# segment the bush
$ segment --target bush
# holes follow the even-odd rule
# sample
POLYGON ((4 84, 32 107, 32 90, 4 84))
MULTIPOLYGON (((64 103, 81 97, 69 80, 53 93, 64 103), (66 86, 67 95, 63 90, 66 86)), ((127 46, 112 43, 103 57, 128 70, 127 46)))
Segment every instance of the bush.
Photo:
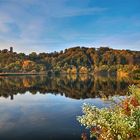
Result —
POLYGON ((84 115, 80 116, 77 117, 77 119, 81 124, 82 125, 89 129, 90 129, 90 137, 94 137, 99 140, 121 140, 134 139, 132 140, 140 139, 140 88, 137 87, 133 85, 129 87, 129 93, 130 95, 125 98, 118 103, 113 106, 112 108, 105 108, 99 109, 96 107, 88 104, 84 104, 83 107, 83 111, 84 115))

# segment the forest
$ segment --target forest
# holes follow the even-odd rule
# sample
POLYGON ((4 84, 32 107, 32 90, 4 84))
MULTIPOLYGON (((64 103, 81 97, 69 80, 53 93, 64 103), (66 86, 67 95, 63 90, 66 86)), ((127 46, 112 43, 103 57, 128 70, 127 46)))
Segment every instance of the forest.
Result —
POLYGON ((139 74, 140 72, 140 51, 122 50, 113 49, 108 47, 92 48, 84 47, 76 46, 78 47, 69 48, 64 50, 64 51, 48 53, 39 53, 33 52, 28 55, 23 53, 18 53, 13 51, 13 47, 10 48, 10 50, 6 49, 0 50, 0 73, 33 73, 54 74, 59 74, 63 73, 68 74, 77 74, 81 73, 96 74, 108 75, 106 74, 115 75, 122 75, 124 76, 130 74, 139 74))

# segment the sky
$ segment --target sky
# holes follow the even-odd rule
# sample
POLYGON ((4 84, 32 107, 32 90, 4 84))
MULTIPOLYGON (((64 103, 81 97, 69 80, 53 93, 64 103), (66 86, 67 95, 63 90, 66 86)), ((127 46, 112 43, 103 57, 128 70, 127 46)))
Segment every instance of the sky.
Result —
POLYGON ((63 50, 70 47, 79 46, 93 47, 108 46, 115 49, 121 49, 140 50, 140 0, 0 0, 0 49, 8 48, 13 45, 15 51, 28 53, 36 51, 37 53, 42 52, 50 52, 63 50))

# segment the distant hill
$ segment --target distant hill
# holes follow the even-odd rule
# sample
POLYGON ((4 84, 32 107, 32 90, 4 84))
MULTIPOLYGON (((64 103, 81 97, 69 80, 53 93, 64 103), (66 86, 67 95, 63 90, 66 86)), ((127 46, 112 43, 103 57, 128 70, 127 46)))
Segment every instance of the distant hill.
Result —
POLYGON ((140 71, 140 51, 120 50, 115 50, 107 47, 93 48, 81 47, 77 46, 79 47, 68 48, 70 49, 65 49, 64 51, 48 53, 41 53, 37 54, 36 52, 32 52, 31 54, 27 55, 23 53, 19 53, 13 52, 13 48, 10 48, 10 52, 6 49, 2 50, 0 50, 0 72, 3 73, 5 72, 10 73, 56 73, 54 74, 65 73, 73 74, 80 73, 90 73, 111 74, 116 75, 117 73, 121 75, 122 75, 122 70, 124 75, 128 73, 139 73, 140 71))

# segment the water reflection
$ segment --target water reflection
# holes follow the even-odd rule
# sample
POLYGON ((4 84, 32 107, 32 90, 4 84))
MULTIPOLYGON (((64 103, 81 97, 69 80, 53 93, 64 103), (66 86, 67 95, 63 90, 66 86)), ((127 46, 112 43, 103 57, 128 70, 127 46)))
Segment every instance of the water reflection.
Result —
POLYGON ((14 95, 20 94, 24 94, 28 91, 33 94, 37 94, 38 92, 42 94, 44 94, 51 93, 55 95, 58 94, 63 95, 70 98, 77 99, 84 99, 89 98, 102 97, 104 94, 106 97, 116 95, 125 95, 128 89, 127 90, 128 85, 135 84, 133 83, 137 84, 138 82, 134 80, 126 78, 124 79, 120 79, 116 77, 92 77, 88 75, 84 75, 74 76, 76 75, 70 76, 71 75, 67 76, 56 77, 38 76, 14 76, 0 77, 0 96, 5 97, 5 98, 10 97, 12 101, 14 99, 14 95))
POLYGON ((104 95, 108 96, 112 96, 116 94, 123 95, 127 92, 127 85, 137 83, 137 81, 128 79, 120 79, 116 77, 92 77, 88 75, 81 75, 77 77, 74 75, 72 76, 51 77, 43 76, 18 76, 0 77, 0 115, 1 113, 0 122, 0 140, 48 140, 80 140, 83 129, 76 120, 76 116, 78 116, 82 114, 80 105, 81 107, 83 103, 90 103, 100 108, 109 106, 109 103, 105 102, 99 98, 104 95), (11 100, 7 99, 10 96, 11 100))

